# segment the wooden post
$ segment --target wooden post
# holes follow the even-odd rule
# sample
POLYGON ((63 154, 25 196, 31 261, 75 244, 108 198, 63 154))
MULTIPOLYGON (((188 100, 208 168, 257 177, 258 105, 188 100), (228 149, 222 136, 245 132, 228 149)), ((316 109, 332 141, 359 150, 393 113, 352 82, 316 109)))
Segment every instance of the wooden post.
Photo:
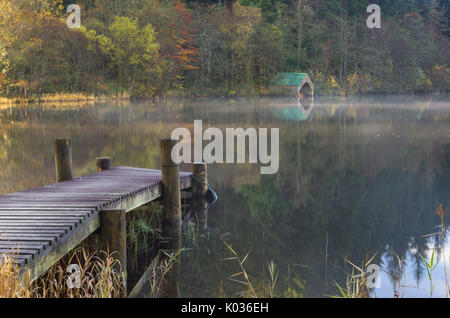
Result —
POLYGON ((202 162, 198 162, 193 164, 193 172, 192 195, 192 205, 200 230, 207 230, 207 210, 208 204, 206 199, 208 191, 207 170, 207 164, 202 162))
MULTIPOLYGON (((162 174, 162 193, 163 201, 162 228, 163 236, 166 241, 161 247, 171 253, 176 253, 181 247, 181 201, 180 182, 179 165, 172 160, 171 152, 173 147, 178 141, 169 139, 165 139, 160 141, 161 152, 162 174)), ((178 261, 174 261, 169 272, 164 279, 161 289, 161 297, 175 298, 179 296, 178 282, 180 270, 178 261)), ((163 257, 163 259, 167 260, 167 257, 163 257)))
MULTIPOLYGON (((102 243, 101 230, 99 229, 87 237, 84 243, 84 247, 88 249, 91 253, 99 249, 97 248, 102 245, 102 243)), ((96 168, 97 172, 102 172, 100 171, 108 170, 112 168, 112 158, 110 157, 100 157, 96 158, 96 168)), ((102 248, 107 249, 107 245, 102 248)))
POLYGON ((112 255, 119 260, 122 266, 122 270, 126 277, 127 256, 126 245, 126 211, 119 209, 115 210, 111 209, 112 210, 102 210, 100 213, 100 219, 101 241, 102 249, 114 254, 112 255))
POLYGON ((97 172, 105 171, 106 170, 110 170, 112 167, 112 158, 110 157, 100 157, 96 158, 96 168, 97 172))
MULTIPOLYGON (((163 234, 168 233, 172 234, 174 232, 181 231, 181 201, 180 182, 179 165, 173 162, 171 155, 172 148, 178 142, 175 140, 165 139, 161 141, 161 152, 162 174, 162 187, 163 207, 162 224, 163 234)), ((180 244, 173 242, 173 244, 170 243, 166 246, 168 250, 173 250, 172 245, 177 249, 180 244)), ((178 237, 170 237, 172 241, 178 237)))
POLYGON ((56 139, 55 144, 55 155, 56 177, 56 182, 60 182, 65 181, 72 180, 72 154, 71 139, 56 139))

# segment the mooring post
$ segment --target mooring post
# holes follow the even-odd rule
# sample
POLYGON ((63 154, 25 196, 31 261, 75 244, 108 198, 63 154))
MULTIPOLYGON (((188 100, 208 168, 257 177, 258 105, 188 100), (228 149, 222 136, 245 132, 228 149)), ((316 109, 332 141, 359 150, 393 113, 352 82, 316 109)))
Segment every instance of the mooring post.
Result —
POLYGON ((126 239, 126 210, 120 209, 113 209, 109 210, 102 210, 100 213, 100 219, 101 243, 102 249, 111 253, 113 257, 120 261, 125 282, 126 282, 126 268, 127 262, 126 239))
POLYGON ((55 144, 55 155, 56 177, 56 182, 60 182, 65 181, 72 180, 72 152, 71 139, 56 139, 55 144))
MULTIPOLYGON (((86 238, 85 243, 85 247, 91 252, 98 250, 98 245, 99 247, 102 243, 102 239, 100 234, 102 230, 98 230, 96 231, 86 238)), ((96 160, 96 171, 99 172, 106 170, 108 170, 112 168, 112 158, 110 157, 97 157, 96 160)))
MULTIPOLYGON (((166 241, 161 247, 173 255, 181 248, 181 203, 180 180, 179 165, 172 160, 172 149, 178 141, 170 139, 165 139, 160 141, 161 152, 162 174, 162 195, 163 199, 162 228, 163 236, 166 241)), ((161 289, 161 297, 165 297, 174 298, 179 296, 178 289, 179 269, 179 262, 168 258, 164 257, 165 261, 173 262, 170 271, 166 276, 161 289)))
POLYGON ((207 212, 208 204, 206 199, 208 191, 207 168, 207 164, 203 162, 197 162, 193 164, 193 171, 192 194, 192 205, 194 214, 198 223, 199 229, 203 230, 207 230, 207 212))
POLYGON ((105 171, 106 170, 110 170, 112 167, 112 158, 110 157, 100 157, 96 158, 96 168, 97 172, 105 171))
MULTIPOLYGON (((179 165, 172 160, 171 152, 173 147, 177 142, 176 140, 166 139, 161 140, 161 152, 162 174, 162 188, 163 206, 162 225, 163 235, 179 232, 181 233, 181 201, 180 182, 179 165)), ((176 237, 168 236, 172 242, 166 246, 168 250, 173 250, 172 246, 176 248, 181 244, 173 241, 177 239, 178 235, 174 235, 176 237)))

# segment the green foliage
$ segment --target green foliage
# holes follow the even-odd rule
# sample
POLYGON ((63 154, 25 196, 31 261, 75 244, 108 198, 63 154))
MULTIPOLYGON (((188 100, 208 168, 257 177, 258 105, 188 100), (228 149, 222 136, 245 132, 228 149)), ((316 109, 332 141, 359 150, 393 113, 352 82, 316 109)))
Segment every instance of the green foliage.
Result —
POLYGON ((112 48, 112 59, 118 71, 117 82, 118 80, 118 86, 128 88, 132 97, 134 94, 134 89, 138 90, 138 95, 143 96, 152 96, 156 90, 155 86, 152 86, 150 81, 156 78, 155 82, 161 75, 161 69, 158 64, 158 54, 159 46, 156 42, 156 34, 154 29, 150 23, 140 28, 137 20, 126 17, 115 17, 114 22, 110 25, 109 30, 113 45, 112 48))

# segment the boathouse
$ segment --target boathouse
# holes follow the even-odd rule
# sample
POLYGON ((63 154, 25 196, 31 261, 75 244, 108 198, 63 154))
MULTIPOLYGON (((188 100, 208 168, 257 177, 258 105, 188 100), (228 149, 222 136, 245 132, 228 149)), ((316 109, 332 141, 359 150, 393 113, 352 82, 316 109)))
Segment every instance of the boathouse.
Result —
POLYGON ((313 96, 314 92, 314 86, 308 74, 304 73, 294 73, 280 72, 273 77, 269 84, 269 91, 271 95, 293 96, 297 96, 301 97, 306 96, 313 96))

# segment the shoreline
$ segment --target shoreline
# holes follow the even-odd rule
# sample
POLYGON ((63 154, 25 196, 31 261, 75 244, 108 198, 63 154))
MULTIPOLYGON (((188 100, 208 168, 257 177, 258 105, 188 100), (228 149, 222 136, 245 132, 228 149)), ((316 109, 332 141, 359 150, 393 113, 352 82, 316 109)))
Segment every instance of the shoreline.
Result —
MULTIPOLYGON (((273 97, 277 98, 284 97, 288 98, 290 97, 295 98, 295 96, 278 96, 266 94, 248 94, 244 95, 240 94, 227 95, 219 94, 212 94, 208 95, 191 93, 193 94, 181 94, 173 92, 163 96, 145 97, 138 97, 132 98, 127 94, 117 97, 113 95, 102 95, 98 96, 92 95, 85 95, 81 93, 71 93, 67 94, 63 93, 59 94, 46 94, 41 97, 23 98, 12 98, 0 97, 0 109, 13 106, 23 106, 44 104, 49 105, 56 105, 76 103, 91 104, 99 102, 104 102, 119 101, 123 102, 140 101, 157 101, 169 98, 186 98, 197 99, 220 98, 235 98, 258 97, 273 97)), ((398 96, 402 95, 419 96, 442 96, 449 95, 450 92, 407 92, 397 93, 375 92, 373 93, 351 94, 315 94, 314 97, 335 97, 339 98, 344 97, 358 97, 381 96, 398 96)))
POLYGON ((61 93, 59 94, 45 94, 40 97, 35 97, 23 98, 19 97, 15 98, 0 97, 0 106, 13 106, 34 105, 44 103, 56 103, 60 104, 65 103, 77 103, 81 102, 86 103, 102 102, 113 101, 130 101, 131 99, 128 94, 124 94, 118 97, 111 95, 102 95, 98 96, 92 95, 87 95, 80 93, 61 93))

